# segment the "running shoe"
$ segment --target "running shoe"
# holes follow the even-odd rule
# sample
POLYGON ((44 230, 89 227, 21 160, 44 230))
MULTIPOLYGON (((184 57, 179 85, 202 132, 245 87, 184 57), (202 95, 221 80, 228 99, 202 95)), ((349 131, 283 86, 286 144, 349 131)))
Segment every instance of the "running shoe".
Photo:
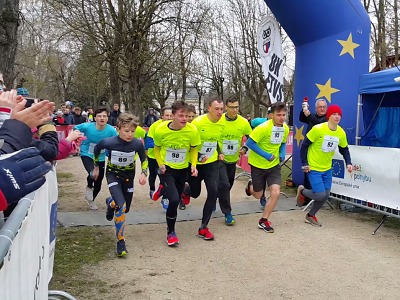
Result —
POLYGON ((205 228, 201 229, 201 227, 198 231, 198 236, 204 239, 205 240, 212 240, 214 239, 214 235, 210 232, 208 228, 205 228))
POLYGON ((249 179, 248 183, 245 189, 245 192, 247 196, 251 196, 250 186, 252 185, 252 179, 249 179))
POLYGON ((260 199, 260 205, 263 207, 261 208, 265 208, 265 206, 267 202, 267 200, 265 196, 262 196, 260 199))
POLYGON ((113 200, 113 198, 111 197, 107 197, 106 200, 106 204, 107 208, 106 213, 106 218, 108 221, 112 221, 114 217, 114 213, 115 209, 110 206, 110 205, 113 200))
POLYGON ((232 215, 233 214, 228 213, 230 214, 225 214, 225 224, 229 226, 233 225, 235 224, 235 220, 232 215))
POLYGON ((96 205, 95 201, 92 201, 86 200, 89 206, 90 210, 98 210, 98 206, 96 205))
POLYGON ((85 199, 88 201, 93 201, 93 188, 87 187, 86 186, 85 195, 85 199))
POLYGON ((157 190, 157 191, 154 192, 152 196, 152 198, 155 202, 156 201, 160 198, 161 198, 163 189, 163 185, 161 184, 160 184, 157 190))
POLYGON ((149 195, 151 200, 153 200, 153 198, 154 190, 150 190, 149 195))
POLYGON ((267 220, 263 221, 262 220, 261 218, 259 221, 258 227, 268 233, 274 233, 274 229, 271 226, 271 222, 267 220))
POLYGON ((314 216, 307 214, 305 218, 305 223, 306 223, 310 224, 314 226, 321 227, 322 225, 318 220, 314 214, 314 216))
POLYGON ((181 210, 185 210, 186 208, 186 207, 185 203, 181 200, 179 203, 179 209, 181 210))
POLYGON ((161 203, 162 207, 166 210, 168 209, 169 203, 169 199, 165 198, 162 198, 161 203))
POLYGON ((300 207, 304 205, 305 197, 301 192, 303 191, 305 187, 303 185, 299 185, 297 189, 296 201, 296 205, 300 207))
POLYGON ((189 205, 190 203, 190 195, 188 195, 182 192, 181 196, 181 200, 185 205, 189 205))
POLYGON ((171 232, 171 233, 167 235, 167 245, 171 247, 173 246, 177 246, 179 243, 179 239, 177 237, 175 232, 171 232))
POLYGON ((118 240, 117 245, 117 256, 120 257, 125 257, 127 253, 127 252, 125 244, 125 240, 118 240))

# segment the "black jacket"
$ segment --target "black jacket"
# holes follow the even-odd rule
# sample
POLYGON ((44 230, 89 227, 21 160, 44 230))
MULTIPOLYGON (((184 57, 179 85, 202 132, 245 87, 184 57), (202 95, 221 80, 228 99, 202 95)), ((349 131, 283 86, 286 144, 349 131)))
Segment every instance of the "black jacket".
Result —
POLYGON ((303 111, 300 111, 299 121, 303 123, 308 124, 306 131, 306 133, 308 133, 314 125, 322 123, 327 122, 326 115, 320 116, 319 115, 315 113, 311 113, 308 117, 306 116, 305 115, 303 111))

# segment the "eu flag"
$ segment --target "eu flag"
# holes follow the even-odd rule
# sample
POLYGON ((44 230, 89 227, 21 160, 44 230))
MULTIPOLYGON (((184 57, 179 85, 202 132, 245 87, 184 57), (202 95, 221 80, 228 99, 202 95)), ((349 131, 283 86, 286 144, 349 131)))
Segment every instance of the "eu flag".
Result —
POLYGON ((343 160, 333 159, 332 162, 332 170, 333 168, 332 175, 333 177, 342 178, 344 178, 345 171, 345 167, 344 162, 343 160))

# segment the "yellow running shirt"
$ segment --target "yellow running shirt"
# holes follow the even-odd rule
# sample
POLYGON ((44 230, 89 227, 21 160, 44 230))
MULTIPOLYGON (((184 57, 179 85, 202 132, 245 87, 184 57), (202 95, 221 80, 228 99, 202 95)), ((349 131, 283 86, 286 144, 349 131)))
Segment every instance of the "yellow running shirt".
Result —
POLYGON ((343 148, 349 145, 348 144, 345 132, 339 125, 335 131, 330 130, 327 122, 320 124, 316 125, 307 133, 307 137, 312 143, 308 149, 307 157, 310 170, 314 170, 316 171, 323 172, 327 171, 332 168, 332 158, 334 154, 337 147, 339 146, 343 148))
MULTIPOLYGON (((156 129, 163 121, 162 119, 159 119, 150 126, 148 132, 148 136, 154 139, 153 137, 156 129)), ((154 150, 154 148, 148 148, 147 156, 150 158, 155 159, 154 150)))
POLYGON ((158 126, 153 137, 154 141, 154 145, 161 148, 160 153, 162 159, 165 164, 166 165, 174 169, 183 169, 189 167, 190 156, 189 152, 191 147, 196 147, 201 144, 200 136, 196 127, 190 123, 187 123, 185 127, 180 130, 172 130, 167 126, 173 121, 166 121, 158 126))
POLYGON ((224 155, 224 161, 228 163, 236 163, 239 158, 239 151, 242 145, 242 139, 244 135, 249 135, 252 131, 249 123, 246 119, 239 115, 238 114, 236 119, 231 121, 226 119, 226 113, 222 114, 222 118, 226 120, 226 125, 222 133, 220 140, 218 141, 219 147, 224 155))
POLYGON ((209 156, 205 163, 198 162, 198 165, 206 164, 211 163, 218 160, 218 142, 220 139, 223 130, 226 124, 225 118, 221 117, 219 121, 215 123, 209 120, 208 115, 204 114, 194 119, 191 124, 195 125, 200 133, 201 143, 198 147, 199 157, 203 155, 209 156))
POLYGON ((250 136, 257 144, 264 151, 274 155, 275 157, 274 161, 269 161, 264 158, 253 151, 249 152, 248 160, 250 165, 262 169, 269 169, 279 164, 280 163, 279 156, 279 150, 282 143, 286 143, 287 137, 289 133, 289 127, 285 124, 281 127, 274 125, 272 120, 268 120, 255 128, 250 135, 250 136))

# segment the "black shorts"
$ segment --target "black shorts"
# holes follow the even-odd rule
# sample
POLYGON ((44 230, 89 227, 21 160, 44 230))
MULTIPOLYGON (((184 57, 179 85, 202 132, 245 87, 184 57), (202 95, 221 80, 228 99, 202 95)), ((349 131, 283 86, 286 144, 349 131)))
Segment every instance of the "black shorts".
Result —
POLYGON ((281 185, 281 167, 279 164, 269 169, 262 169, 255 167, 251 165, 251 174, 253 189, 255 192, 259 192, 264 190, 266 187, 266 182, 268 187, 274 184, 281 185))

